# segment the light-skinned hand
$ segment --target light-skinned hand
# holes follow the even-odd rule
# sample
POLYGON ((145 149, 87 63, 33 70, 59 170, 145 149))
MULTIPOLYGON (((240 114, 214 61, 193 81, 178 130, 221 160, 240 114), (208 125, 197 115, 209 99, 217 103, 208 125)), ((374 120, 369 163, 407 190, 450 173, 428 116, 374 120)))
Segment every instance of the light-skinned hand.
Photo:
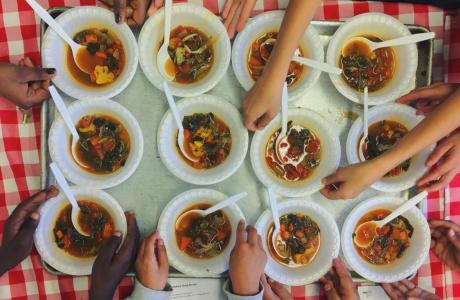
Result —
POLYGON ((460 226, 454 222, 443 220, 430 220, 429 223, 431 231, 431 249, 439 259, 443 263, 449 267, 457 272, 460 272, 460 226))
POLYGON ((328 300, 359 300, 360 298, 357 290, 357 286, 353 282, 350 273, 344 264, 338 257, 333 260, 333 265, 329 272, 324 276, 320 280, 323 284, 324 289, 326 293, 328 300))
POLYGON ((412 105, 416 108, 418 115, 426 115, 433 111, 436 107, 456 91, 459 85, 446 83, 436 83, 430 86, 417 89, 397 99, 397 103, 412 105))
POLYGON ((164 242, 161 238, 158 231, 155 230, 141 242, 135 265, 137 278, 142 285, 150 289, 161 291, 165 289, 167 283, 169 271, 169 266, 167 254, 164 242))
POLYGON ((246 24, 256 3, 256 0, 226 0, 223 10, 221 15, 224 21, 224 25, 227 31, 229 38, 233 38, 236 32, 241 32, 246 24))
POLYGON ((52 186, 32 196, 28 199, 22 202, 17 206, 4 224, 2 244, 0 248, 0 276, 17 265, 29 255, 33 247, 33 237, 35 230, 38 225, 40 217, 38 211, 39 207, 44 201, 57 196, 60 192, 53 186, 52 186))
POLYGON ((245 223, 241 220, 238 224, 236 235, 236 242, 230 256, 229 268, 229 272, 233 294, 244 296, 255 295, 259 293, 260 281, 261 276, 264 274, 264 269, 267 261, 267 257, 262 245, 262 241, 260 236, 254 227, 249 225, 245 228, 245 223))
MULTIPOLYGON (((118 23, 127 23, 131 27, 137 27, 142 26, 145 20, 148 6, 150 0, 97 0, 97 6, 102 7, 114 12, 115 21, 118 23)), ((154 0, 151 6, 154 6, 155 2, 154 0)))
POLYGON ((264 273, 261 278, 261 282, 264 288, 263 300, 291 300, 293 299, 290 293, 286 290, 282 284, 267 277, 266 277, 264 273))
POLYGON ((18 65, 4 63, 0 63, 0 96, 3 96, 17 106, 24 109, 28 109, 36 105, 40 104, 49 97, 48 87, 51 79, 55 76, 55 69, 51 68, 43 68, 35 67, 29 57, 19 60, 18 65))
POLYGON ((101 250, 94 263, 92 268, 91 285, 88 297, 92 300, 107 300, 112 299, 115 291, 119 283, 134 263, 136 258, 139 241, 139 231, 134 213, 125 213, 127 224, 127 233, 122 246, 118 252, 116 252, 122 240, 121 231, 115 231, 110 239, 109 239, 101 250))
POLYGON ((392 283, 386 283, 382 284, 382 287, 390 298, 393 300, 440 300, 441 298, 416 286, 415 284, 408 280, 403 280, 398 282, 392 283))

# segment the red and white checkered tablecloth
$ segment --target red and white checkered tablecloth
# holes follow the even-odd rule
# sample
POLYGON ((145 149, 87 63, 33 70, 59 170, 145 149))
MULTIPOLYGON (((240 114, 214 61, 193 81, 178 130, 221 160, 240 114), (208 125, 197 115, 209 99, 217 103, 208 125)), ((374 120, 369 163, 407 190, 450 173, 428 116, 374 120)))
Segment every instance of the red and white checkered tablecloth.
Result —
MULTIPOLYGON (((39 155, 40 139, 40 116, 38 108, 33 109, 29 123, 22 124, 22 113, 4 99, 0 99, 0 237, 6 219, 19 202, 38 190, 40 181, 39 155)), ((373 2, 360 2, 325 0, 314 19, 343 20, 358 14, 372 11, 386 13, 399 19, 404 23, 424 25, 436 33, 433 63, 433 81, 460 82, 460 17, 431 6, 373 2)), ((0 278, 0 299, 86 299, 88 294, 89 277, 53 276, 43 270, 38 254, 34 251, 32 255, 15 268, 0 278)), ((24 0, 0 0, 0 61, 16 63, 25 56, 31 57, 35 63, 39 63, 39 20, 24 0)), ((453 272, 441 264, 431 252, 429 259, 421 268, 415 280, 423 287, 434 288, 437 295, 446 299, 460 299, 460 274, 453 272)), ((428 219, 447 218, 460 224, 460 175, 450 184, 450 201, 445 203, 443 192, 430 194, 425 213, 428 219)), ((318 285, 311 285, 291 288, 295 300, 323 298, 323 293, 318 285)), ((44 7, 61 6, 94 5, 95 0, 38 0, 44 7)), ((288 0, 258 0, 254 14, 269 10, 283 9, 286 5, 288 0)), ((217 14, 222 8, 225 0, 188 0, 203 5, 217 14)), ((115 295, 116 299, 125 297, 132 292, 132 280, 127 278, 122 281, 115 295)))

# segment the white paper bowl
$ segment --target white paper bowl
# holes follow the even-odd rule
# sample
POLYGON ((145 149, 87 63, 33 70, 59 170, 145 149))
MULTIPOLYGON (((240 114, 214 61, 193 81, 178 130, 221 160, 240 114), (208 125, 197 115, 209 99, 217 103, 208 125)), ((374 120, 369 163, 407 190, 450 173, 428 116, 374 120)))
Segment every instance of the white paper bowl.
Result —
POLYGON ((136 45, 136 40, 129 26, 125 24, 117 24, 114 20, 113 13, 105 9, 92 6, 80 7, 72 8, 64 12, 56 18, 57 23, 61 25, 71 38, 79 31, 93 27, 104 27, 114 32, 122 42, 125 53, 125 64, 124 69, 114 82, 105 86, 97 87, 90 87, 78 82, 69 72, 66 61, 67 51, 68 45, 49 27, 43 36, 42 45, 42 61, 43 67, 56 68, 56 76, 53 80, 54 84, 65 93, 76 99, 84 99, 97 100, 110 98, 119 94, 126 88, 133 78, 137 69, 138 61, 138 49, 136 45))
MULTIPOLYGON (((405 172, 398 176, 389 177, 385 177, 371 185, 371 187, 382 192, 397 192, 405 190, 413 186, 416 182, 427 170, 425 163, 429 155, 435 146, 431 145, 420 152, 411 159, 411 163, 409 169, 405 172)), ((369 126, 379 121, 386 120, 396 121, 404 125, 410 132, 417 124, 423 120, 423 116, 417 116, 415 109, 409 106, 400 104, 393 103, 374 107, 369 110, 368 115, 368 122, 369 126)), ((363 122, 361 116, 354 121, 347 138, 346 151, 348 162, 352 164, 360 162, 359 157, 357 152, 360 138, 363 133, 363 122)))
POLYGON ((194 113, 207 113, 212 112, 226 124, 230 130, 232 141, 232 146, 229 154, 225 161, 213 168, 199 170, 194 168, 187 164, 181 156, 176 146, 177 142, 177 127, 170 110, 168 110, 161 121, 158 129, 157 140, 158 148, 161 160, 170 172, 180 179, 187 182, 198 185, 208 185, 220 182, 231 176, 241 165, 245 158, 248 146, 248 132, 243 126, 241 115, 233 105, 222 99, 216 96, 204 94, 198 97, 189 98, 185 98, 177 102, 177 106, 182 116, 192 115, 194 113))
POLYGON ((255 226, 262 239, 263 246, 268 258, 267 264, 265 268, 265 273, 271 278, 285 285, 296 286, 309 284, 316 281, 321 277, 328 272, 332 265, 332 260, 337 257, 340 249, 340 235, 339 230, 333 216, 319 205, 305 199, 289 199, 278 204, 279 215, 281 216, 290 213, 300 212, 308 216, 316 222, 320 229, 320 247, 317 254, 311 262, 303 267, 295 268, 290 268, 282 265, 272 258, 269 251, 266 238, 268 230, 273 224, 273 219, 270 210, 266 210, 259 218, 255 226))
POLYGON ((93 188, 104 189, 113 187, 125 181, 134 173, 140 162, 143 156, 143 137, 141 129, 134 116, 124 107, 116 102, 109 100, 100 100, 95 102, 80 100, 68 106, 72 121, 76 124, 84 115, 99 114, 105 114, 113 117, 123 124, 129 135, 130 139, 130 152, 125 165, 116 171, 110 174, 94 174, 86 171, 80 167, 74 160, 70 151, 70 132, 67 128, 61 116, 57 115, 50 129, 48 141, 48 145, 51 159, 56 163, 67 179, 77 185, 93 188))
POLYGON ((266 163, 265 156, 265 149, 270 136, 281 127, 281 119, 279 115, 274 119, 262 130, 255 133, 252 140, 250 152, 251 162, 255 173, 257 177, 265 186, 270 187, 276 192, 284 196, 291 197, 299 197, 314 193, 320 190, 323 186, 322 179, 335 171, 339 165, 341 153, 340 144, 336 129, 327 121, 317 113, 305 108, 290 108, 288 112, 288 120, 292 120, 296 124, 302 125, 311 130, 320 140, 322 149, 321 152, 321 162, 310 177, 305 180, 296 182, 288 182, 276 176, 266 163))
MULTIPOLYGON (((340 67, 340 54, 343 47, 349 39, 356 36, 369 35, 374 35, 384 40, 410 35, 411 34, 407 27, 398 20, 388 15, 379 13, 366 13, 351 18, 338 29, 333 36, 328 46, 326 58, 327 63, 340 67)), ((415 83, 415 78, 418 62, 418 52, 416 44, 404 45, 406 46, 392 47, 396 57, 396 67, 393 78, 382 88, 376 91, 369 93, 369 105, 375 105, 393 101, 411 90, 415 83)), ((351 87, 347 84, 341 75, 329 74, 333 84, 342 95, 352 101, 357 103, 361 103, 362 94, 351 87)))
MULTIPOLYGON (((69 203, 62 192, 56 197, 48 200, 40 206, 40 221, 34 235, 34 243, 37 250, 43 260, 55 269, 63 273, 76 276, 90 275, 92 270, 92 266, 96 257, 86 258, 80 258, 72 256, 56 245, 53 230, 56 221, 60 213, 69 203)), ((117 201, 106 192, 99 190, 93 190, 81 187, 71 187, 72 190, 77 200, 90 200, 104 207, 112 217, 114 223, 115 229, 121 231, 123 238, 127 233, 127 222, 123 211, 117 201)))
POLYGON ((369 263, 362 258, 357 251, 353 243, 352 235, 360 218, 372 210, 381 208, 386 209, 393 210, 403 203, 403 199, 397 198, 389 195, 373 197, 361 203, 352 210, 346 219, 342 227, 341 238, 342 251, 346 261, 350 267, 360 275, 370 281, 377 282, 385 282, 389 283, 398 281, 406 278, 415 273, 425 260, 429 252, 431 239, 430 230, 427 221, 419 209, 414 207, 402 215, 408 220, 414 229, 413 235, 410 239, 410 247, 406 249, 402 256, 390 265, 384 266, 380 266, 369 263))
MULTIPOLYGON (((184 3, 173 5, 172 10, 171 28, 173 29, 180 25, 195 27, 210 37, 214 36, 218 37, 217 41, 213 43, 214 62, 210 70, 206 76, 200 80, 196 82, 188 84, 183 84, 176 82, 169 82, 173 96, 186 97, 196 96, 205 93, 213 88, 223 77, 226 72, 230 62, 231 50, 230 41, 223 23, 211 12, 205 8, 194 4, 184 3)), ((159 90, 163 90, 162 83, 165 79, 161 75, 158 70, 156 61, 159 48, 164 37, 164 9, 161 9, 148 19, 142 28, 139 38, 140 65, 144 73, 150 82, 159 90)))
MULTIPOLYGON (((251 20, 244 29, 243 31, 238 34, 233 44, 232 53, 232 66, 237 79, 244 89, 248 91, 252 87, 255 82, 250 75, 247 64, 250 47, 255 40, 268 32, 278 32, 284 15, 284 11, 273 11, 260 14, 251 20)), ((322 62, 324 61, 324 50, 318 34, 313 26, 309 26, 302 36, 299 45, 306 57, 322 62)), ((304 66, 304 70, 299 80, 289 88, 289 100, 293 101, 306 94, 309 88, 313 86, 319 78, 321 72, 319 70, 304 66)))
POLYGON ((231 224, 232 235, 228 244, 222 253, 217 256, 212 258, 200 259, 192 257, 180 250, 177 244, 175 232, 175 222, 182 212, 194 204, 205 203, 213 205, 227 198, 226 194, 210 189, 192 189, 180 194, 170 201, 163 211, 159 219, 158 228, 161 236, 164 240, 170 263, 174 268, 186 275, 193 277, 206 277, 212 275, 218 275, 228 270, 228 264, 230 253, 234 246, 236 239, 236 230, 238 222, 246 219, 239 207, 235 204, 229 206, 223 209, 231 224))

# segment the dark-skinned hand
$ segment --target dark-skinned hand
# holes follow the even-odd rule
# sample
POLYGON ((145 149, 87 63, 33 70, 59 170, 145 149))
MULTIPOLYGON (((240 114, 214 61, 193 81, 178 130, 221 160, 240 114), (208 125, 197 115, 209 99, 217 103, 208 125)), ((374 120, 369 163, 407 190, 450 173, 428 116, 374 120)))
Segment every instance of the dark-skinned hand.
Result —
POLYGON ((416 286, 416 285, 408 280, 403 280, 398 282, 392 283, 385 283, 381 285, 389 297, 393 300, 440 300, 441 298, 416 286))
POLYGON ((164 0, 152 0, 149 8, 150 0, 97 0, 97 6, 102 7, 114 12, 115 20, 118 23, 127 23, 131 27, 137 27, 141 26, 144 22, 147 15, 150 16, 156 12, 159 8, 163 6, 164 0))
POLYGON ((266 277, 264 273, 261 278, 261 282, 264 288, 263 300, 291 300, 293 299, 290 293, 286 290, 282 284, 267 277, 266 277))
POLYGON ((38 212, 39 206, 45 201, 58 195, 59 191, 54 186, 50 186, 48 189, 41 191, 22 202, 17 206, 11 215, 4 224, 2 244, 0 248, 0 276, 17 265, 29 255, 33 247, 33 235, 37 226, 38 226, 40 216, 38 212))
POLYGON ((443 220, 430 220, 429 223, 431 231, 431 249, 439 259, 440 261, 448 266, 457 272, 460 272, 460 226, 454 222, 443 220))
POLYGON ((46 69, 35 67, 29 58, 26 58, 19 61, 18 65, 6 63, 0 63, 0 96, 4 97, 17 106, 23 109, 28 109, 43 102, 45 100, 49 98, 48 88, 50 81, 55 75, 55 69, 46 69))
POLYGON ((360 300, 356 285, 353 283, 352 278, 350 273, 344 264, 338 257, 333 260, 333 265, 329 272, 319 280, 323 283, 328 300, 360 300))
POLYGON ((115 231, 112 236, 107 242, 101 250, 94 263, 92 269, 92 281, 89 295, 91 300, 107 300, 112 299, 115 291, 119 283, 126 274, 136 259, 137 252, 140 236, 135 215, 132 213, 125 213, 127 221, 127 233, 122 246, 118 252, 116 252, 122 240, 121 232, 115 231))

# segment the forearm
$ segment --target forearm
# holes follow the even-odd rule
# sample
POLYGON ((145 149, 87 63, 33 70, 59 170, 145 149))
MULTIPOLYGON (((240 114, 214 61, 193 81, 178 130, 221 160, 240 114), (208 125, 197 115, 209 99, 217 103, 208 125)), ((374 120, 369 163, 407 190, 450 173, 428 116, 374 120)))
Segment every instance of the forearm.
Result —
POLYGON ((291 61, 295 51, 299 47, 299 42, 322 0, 290 0, 278 34, 277 41, 273 50, 269 61, 264 71, 264 76, 270 76, 276 80, 282 82, 284 81, 287 73, 290 61, 291 61))

